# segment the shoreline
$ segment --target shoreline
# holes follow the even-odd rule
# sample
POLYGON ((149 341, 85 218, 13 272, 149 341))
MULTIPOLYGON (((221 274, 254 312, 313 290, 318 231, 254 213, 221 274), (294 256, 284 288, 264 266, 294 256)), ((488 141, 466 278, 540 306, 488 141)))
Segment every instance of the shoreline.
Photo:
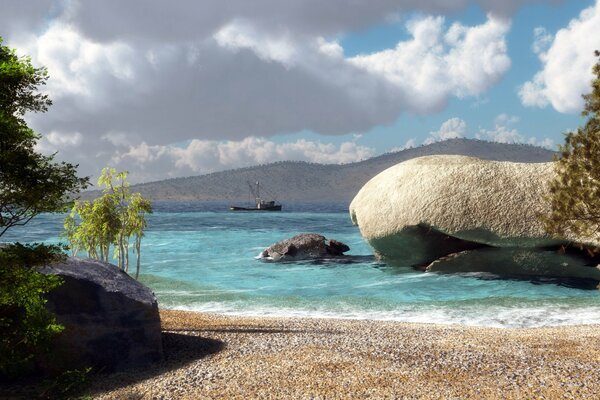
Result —
POLYGON ((237 319, 268 319, 291 319, 355 321, 367 321, 387 323, 393 323, 413 325, 425 325, 458 327, 477 328, 504 329, 531 329, 554 328, 562 328, 598 325, 600 329, 600 320, 596 323, 589 322, 569 321, 565 323, 558 323, 543 325, 536 325, 518 326, 502 324, 501 322, 491 324, 472 322, 456 322, 450 319, 444 321, 414 320, 401 319, 396 317, 384 317, 380 316, 386 312, 382 311, 373 311, 377 314, 370 318, 361 314, 346 315, 323 312, 315 312, 291 309, 287 314, 285 310, 275 309, 264 313, 254 312, 208 310, 204 309, 195 309, 190 307, 180 306, 176 306, 172 308, 161 308, 161 311, 172 311, 208 315, 213 315, 217 317, 237 319))
POLYGON ((600 390, 600 332, 598 325, 586 325, 531 328, 495 328, 388 321, 323 318, 240 317, 209 313, 172 310, 160 310, 164 341, 165 361, 149 368, 95 376, 92 381, 91 391, 95 398, 158 398, 172 399, 221 398, 384 398, 402 397, 417 398, 593 398, 600 390))

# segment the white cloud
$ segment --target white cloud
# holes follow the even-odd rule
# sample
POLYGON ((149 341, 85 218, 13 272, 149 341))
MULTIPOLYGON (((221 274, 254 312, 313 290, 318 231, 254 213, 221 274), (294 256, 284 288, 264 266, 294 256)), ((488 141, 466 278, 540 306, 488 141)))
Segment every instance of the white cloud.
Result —
POLYGON ((476 139, 487 140, 502 143, 522 143, 524 139, 519 133, 516 129, 500 125, 496 125, 494 129, 490 130, 482 129, 476 134, 476 139))
POLYGON ((534 41, 532 45, 532 50, 535 54, 539 54, 545 52, 548 48, 552 42, 553 36, 547 32, 547 30, 543 27, 536 27, 533 32, 534 36, 534 41))
POLYGON ((393 148, 388 151, 390 152, 397 152, 416 147, 417 146, 417 142, 415 138, 410 138, 412 139, 407 140, 405 144, 401 146, 393 147, 393 148))
POLYGON ((454 138, 461 138, 466 136, 467 130, 466 122, 464 120, 455 117, 448 120, 443 123, 438 131, 432 132, 430 134, 442 140, 454 138))
POLYGON ((410 108, 418 112, 429 112, 443 108, 450 95, 461 97, 479 95, 499 80, 510 66, 505 37, 510 28, 510 21, 489 16, 487 21, 481 25, 470 27, 455 23, 447 31, 444 26, 444 18, 431 16, 410 21, 406 27, 412 36, 411 40, 400 42, 394 48, 368 55, 355 56, 349 60, 352 64, 385 78, 401 90, 410 100, 410 108))
POLYGON ((444 140, 456 138, 462 138, 466 136, 467 132, 467 126, 465 121, 459 118, 455 117, 449 119, 443 123, 437 131, 430 132, 429 138, 428 136, 423 143, 425 145, 444 140))
POLYGON ((542 63, 542 69, 535 74, 533 78, 522 85, 519 92, 522 103, 526 106, 544 107, 550 104, 559 112, 568 113, 580 112, 583 107, 583 101, 581 95, 590 92, 590 83, 593 77, 591 69, 595 61, 594 53, 600 42, 591 38, 600 38, 600 0, 595 5, 583 10, 578 18, 571 20, 568 26, 558 31, 551 40, 547 32, 541 32, 541 41, 545 43, 552 42, 545 52, 539 44, 539 37, 534 42, 534 51, 539 50, 539 57, 542 63))
POLYGON ((129 147, 126 151, 120 152, 111 159, 112 165, 135 172, 135 176, 142 180, 157 179, 165 171, 169 171, 168 176, 179 176, 193 174, 202 174, 216 171, 286 160, 290 160, 337 164, 354 162, 372 157, 375 153, 374 149, 358 145, 354 142, 344 142, 337 146, 330 143, 322 143, 301 139, 294 142, 282 143, 276 143, 265 138, 249 137, 239 141, 215 141, 194 139, 185 147, 150 145, 144 142, 138 145, 129 147))
POLYGON ((41 138, 36 144, 36 151, 39 151, 48 154, 54 153, 60 150, 77 147, 79 147, 83 140, 83 136, 80 132, 64 133, 52 131, 41 138))
POLYGON ((494 120, 495 125, 504 125, 508 126, 509 125, 513 125, 519 122, 520 118, 516 116, 512 116, 505 113, 500 113, 494 120))
POLYGON ((542 147, 547 149, 556 151, 557 147, 553 139, 547 138, 540 139, 533 137, 532 137, 526 142, 529 144, 536 146, 542 147))
POLYGON ((330 57, 335 58, 344 58, 344 50, 337 41, 327 41, 322 37, 318 37, 316 45, 319 51, 324 54, 330 57))
POLYGON ((213 37, 220 46, 234 50, 245 49, 250 49, 262 59, 268 61, 275 61, 287 65, 291 64, 293 59, 298 56, 295 47, 286 35, 270 36, 262 34, 256 30, 252 24, 246 21, 236 20, 220 29, 213 37))
POLYGON ((59 23, 52 23, 48 29, 34 41, 23 44, 20 48, 21 53, 30 54, 36 62, 48 68, 51 77, 48 81, 47 89, 51 94, 53 99, 58 100, 62 97, 72 96, 85 103, 93 102, 95 106, 113 100, 109 88, 102 86, 102 79, 108 76, 119 82, 133 81, 136 67, 134 63, 135 53, 129 45, 118 42, 107 44, 98 44, 82 36, 70 26, 59 23))
POLYGON ((502 143, 523 143, 525 139, 518 131, 516 128, 511 128, 512 125, 519 121, 518 117, 509 115, 502 113, 497 116, 494 120, 494 128, 490 130, 480 128, 479 132, 474 136, 478 139, 487 140, 502 143))

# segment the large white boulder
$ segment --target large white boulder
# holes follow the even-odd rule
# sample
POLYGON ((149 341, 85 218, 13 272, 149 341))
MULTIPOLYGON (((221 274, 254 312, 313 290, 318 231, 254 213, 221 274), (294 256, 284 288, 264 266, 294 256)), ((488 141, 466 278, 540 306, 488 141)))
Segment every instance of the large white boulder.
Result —
POLYGON ((548 184, 554 173, 552 163, 521 163, 489 161, 471 157, 452 155, 437 155, 416 158, 396 165, 380 173, 365 184, 350 204, 350 213, 353 223, 358 225, 363 236, 375 249, 378 254, 388 259, 405 259, 408 264, 426 263, 451 252, 460 251, 468 242, 472 248, 475 244, 502 247, 539 247, 556 245, 562 243, 547 235, 538 216, 548 212, 548 205, 544 198, 548 191, 548 184))

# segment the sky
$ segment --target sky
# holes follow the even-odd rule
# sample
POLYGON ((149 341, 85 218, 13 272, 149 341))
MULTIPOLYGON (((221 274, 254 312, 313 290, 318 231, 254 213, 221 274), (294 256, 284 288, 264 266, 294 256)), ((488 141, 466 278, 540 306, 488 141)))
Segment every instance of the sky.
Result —
POLYGON ((600 0, 284 0, 181 0, 173 3, 161 0, 0 0, 0 36, 21 55, 30 55, 35 66, 46 66, 50 77, 43 91, 48 92, 54 103, 47 113, 27 115, 28 124, 42 136, 37 150, 79 165, 79 173, 95 179, 105 165, 129 171, 132 183, 205 173, 285 160, 347 164, 384 153, 458 137, 513 143, 527 143, 554 149, 563 141, 563 133, 583 125, 581 95, 590 91, 595 49, 600 49, 600 0))

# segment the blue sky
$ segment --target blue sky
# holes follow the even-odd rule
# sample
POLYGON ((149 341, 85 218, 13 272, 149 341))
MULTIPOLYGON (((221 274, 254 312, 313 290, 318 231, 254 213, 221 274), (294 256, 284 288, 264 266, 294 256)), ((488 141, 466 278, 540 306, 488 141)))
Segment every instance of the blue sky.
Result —
POLYGON ((59 158, 80 164, 80 172, 95 177, 106 164, 130 171, 133 182, 192 175, 282 160, 298 160, 327 163, 348 163, 390 151, 454 137, 464 137, 507 142, 530 143, 554 149, 563 139, 562 133, 582 124, 580 95, 589 88, 594 49, 600 48, 600 3, 595 0, 450 0, 445 2, 422 0, 331 0, 327 2, 308 0, 203 1, 183 0, 171 5, 159 0, 85 2, 80 0, 33 0, 25 3, 3 0, 0 35, 22 54, 30 54, 35 64, 47 66, 50 76, 46 89, 55 102, 48 114, 27 116, 30 125, 44 136, 37 148, 46 153, 59 152, 59 158))

